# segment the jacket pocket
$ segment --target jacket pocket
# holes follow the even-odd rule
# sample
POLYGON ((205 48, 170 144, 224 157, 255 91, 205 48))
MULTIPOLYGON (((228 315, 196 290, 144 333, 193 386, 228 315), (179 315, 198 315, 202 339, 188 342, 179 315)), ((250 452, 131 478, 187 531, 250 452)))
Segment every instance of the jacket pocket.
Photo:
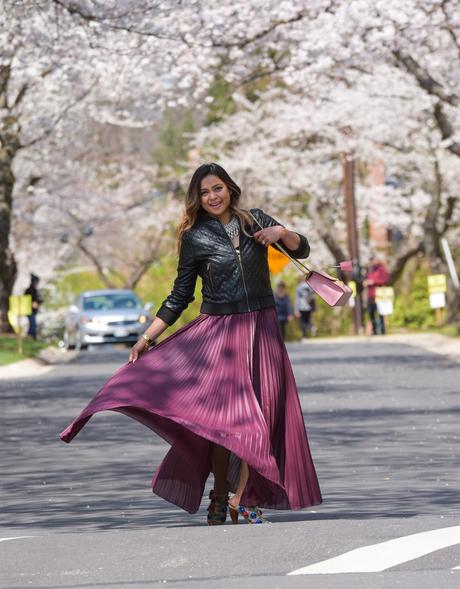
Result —
POLYGON ((211 262, 207 262, 206 271, 207 276, 209 283, 211 291, 214 291, 214 286, 213 279, 211 262))

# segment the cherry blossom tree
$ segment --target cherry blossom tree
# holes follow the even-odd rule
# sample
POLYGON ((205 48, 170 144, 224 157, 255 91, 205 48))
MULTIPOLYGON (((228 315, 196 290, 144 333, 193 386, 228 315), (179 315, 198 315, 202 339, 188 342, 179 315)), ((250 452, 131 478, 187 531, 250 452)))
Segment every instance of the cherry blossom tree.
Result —
MULTIPOLYGON (((111 28, 99 42, 91 27, 82 26, 71 10, 51 2, 4 2, 0 45, 0 331, 8 330, 7 314, 8 300, 18 271, 10 244, 13 211, 15 211, 16 241, 22 248, 22 260, 30 251, 37 252, 32 243, 35 238, 43 246, 41 250, 42 263, 50 269, 49 255, 53 255, 51 244, 58 233, 65 234, 59 226, 68 226, 72 217, 75 233, 81 224, 84 233, 71 239, 72 244, 96 265, 102 267, 101 256, 89 246, 88 224, 68 204, 73 200, 74 209, 96 210, 96 220, 102 216, 108 232, 109 222, 116 223, 115 216, 104 215, 103 197, 76 204, 83 184, 89 189, 88 180, 99 175, 98 191, 104 193, 101 180, 117 177, 117 183, 133 187, 116 196, 118 212, 132 210, 135 205, 134 191, 144 189, 143 197, 139 192, 136 198, 145 199, 146 184, 156 177, 155 170, 145 171, 145 155, 137 165, 113 158, 113 165, 96 166, 92 149, 76 147, 86 138, 82 132, 89 122, 129 128, 151 128, 159 118, 159 109, 164 107, 171 90, 167 58, 157 63, 146 57, 157 52, 157 44, 168 41, 159 37, 145 43, 141 51, 138 42, 121 31, 111 28)), ((123 272, 125 283, 135 285, 157 248, 150 245, 145 248, 142 254, 134 253, 137 262, 123 272)), ((169 202, 155 218, 167 225, 167 212, 172 208, 169 202)), ((102 250, 111 243, 110 238, 99 235, 98 248, 102 250)), ((140 250, 140 241, 133 239, 133 251, 140 250)), ((64 248, 54 258, 55 263, 69 248, 64 248)), ((139 216, 145 220, 145 209, 139 216)))
MULTIPOLYGON (((0 302, 3 306, 15 272, 8 241, 13 196, 42 195, 41 214, 62 210, 61 225, 69 212, 50 205, 58 192, 72 202, 72 186, 87 192, 100 172, 117 177, 120 186, 129 180, 129 169, 113 154, 102 166, 90 165, 91 153, 73 167, 62 159, 69 144, 79 143, 79 134, 87 119, 101 124, 153 130, 166 109, 194 108, 197 121, 210 123, 197 135, 195 156, 219 158, 237 176, 251 200, 291 214, 294 223, 312 231, 324 259, 342 257, 341 157, 348 152, 360 162, 358 191, 361 219, 384 217, 405 236, 405 249, 394 253, 393 275, 395 279, 409 257, 424 250, 436 266, 439 255, 439 236, 458 229, 456 162, 459 155, 459 0, 386 0, 341 2, 337 0, 236 0, 217 4, 211 0, 102 2, 98 0, 52 0, 48 2, 8 2, 2 45, 2 68, 0 77, 1 141, 2 230, 0 253, 0 302), (366 166, 376 160, 384 161, 390 183, 382 187, 370 187, 366 166), (36 174, 38 146, 54 164, 36 174), (229 93, 220 106, 213 90, 217 83, 229 93), (60 182, 58 170, 70 170, 66 182, 60 182)), ((91 257, 96 237, 87 235, 80 242, 74 234, 72 244, 88 249, 84 256, 91 257)), ((144 177, 157 178, 156 170, 143 168, 146 159, 138 158, 140 186, 144 177)), ((96 186, 103 219, 108 208, 102 204, 111 192, 96 186)), ((120 210, 132 200, 119 188, 120 210)), ((80 228, 81 212, 76 203, 72 222, 80 228)))

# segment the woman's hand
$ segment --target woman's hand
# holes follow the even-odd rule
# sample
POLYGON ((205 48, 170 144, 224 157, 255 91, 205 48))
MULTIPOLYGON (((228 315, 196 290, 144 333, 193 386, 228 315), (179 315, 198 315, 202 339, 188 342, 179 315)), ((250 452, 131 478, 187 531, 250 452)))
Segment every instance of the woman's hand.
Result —
POLYGON ((274 226, 265 228, 254 233, 253 235, 254 239, 267 248, 271 244, 278 241, 283 238, 287 231, 283 226, 279 225, 274 226))
POLYGON ((145 339, 141 338, 134 345, 131 349, 128 362, 133 363, 137 360, 139 356, 146 352, 148 348, 148 344, 145 339))

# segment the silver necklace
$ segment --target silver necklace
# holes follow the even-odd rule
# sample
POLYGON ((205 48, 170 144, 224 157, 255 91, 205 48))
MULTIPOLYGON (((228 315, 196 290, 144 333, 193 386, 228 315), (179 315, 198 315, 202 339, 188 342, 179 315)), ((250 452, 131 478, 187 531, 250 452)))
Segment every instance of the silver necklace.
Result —
POLYGON ((225 224, 223 224, 223 226, 230 239, 232 239, 238 235, 240 231, 239 222, 237 217, 233 216, 229 223, 225 224))

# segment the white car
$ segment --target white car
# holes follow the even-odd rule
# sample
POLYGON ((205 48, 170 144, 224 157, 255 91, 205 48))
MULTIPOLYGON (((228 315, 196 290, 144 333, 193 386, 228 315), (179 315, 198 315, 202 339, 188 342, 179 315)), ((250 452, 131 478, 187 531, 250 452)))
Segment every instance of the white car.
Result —
POLYGON ((86 291, 79 295, 75 304, 71 305, 65 318, 64 337, 64 344, 67 349, 75 348, 78 350, 85 349, 91 344, 116 343, 134 344, 152 321, 150 310, 153 306, 151 302, 143 306, 139 298, 132 290, 124 289, 107 289, 109 290, 86 291))

